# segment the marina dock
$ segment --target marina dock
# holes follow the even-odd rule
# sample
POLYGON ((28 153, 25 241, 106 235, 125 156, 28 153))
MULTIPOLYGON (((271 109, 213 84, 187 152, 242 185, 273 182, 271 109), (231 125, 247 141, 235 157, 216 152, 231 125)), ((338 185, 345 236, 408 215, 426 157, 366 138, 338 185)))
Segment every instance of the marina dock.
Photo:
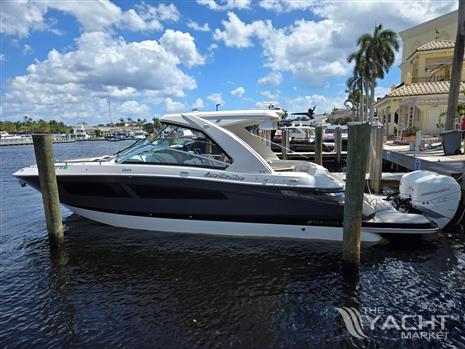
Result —
MULTIPOLYGON (((4 139, 0 140, 0 146, 9 146, 28 145, 32 145, 33 143, 32 138, 26 137, 23 138, 25 139, 4 139)), ((52 141, 54 142, 52 143, 73 143, 77 141, 74 139, 56 139, 52 141)))
POLYGON ((460 182, 463 191, 465 188, 465 184, 463 180, 463 176, 465 172, 465 154, 457 155, 445 156, 442 148, 439 144, 435 144, 429 149, 418 152, 411 150, 408 145, 396 145, 388 143, 384 145, 383 154, 383 160, 400 167, 410 170, 427 170, 454 177, 460 182))

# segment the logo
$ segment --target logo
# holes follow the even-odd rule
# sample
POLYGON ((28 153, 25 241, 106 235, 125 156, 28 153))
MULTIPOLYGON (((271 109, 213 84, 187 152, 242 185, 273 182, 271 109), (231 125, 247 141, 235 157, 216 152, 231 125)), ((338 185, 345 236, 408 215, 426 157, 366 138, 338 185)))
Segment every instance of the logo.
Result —
POLYGON ((448 338, 447 324, 452 321, 458 321, 461 317, 452 315, 440 314, 429 315, 417 314, 398 314, 383 307, 360 307, 360 310, 353 307, 335 307, 336 311, 341 315, 348 333, 353 337, 360 340, 372 337, 376 337, 376 332, 384 332, 383 337, 387 331, 402 339, 436 341, 444 340, 448 338))
POLYGON ((246 178, 245 177, 237 175, 238 174, 232 174, 216 173, 208 172, 203 176, 208 177, 222 179, 229 180, 233 180, 242 181, 246 178))
POLYGON ((346 327, 350 335, 355 338, 360 339, 368 338, 363 331, 363 325, 361 315, 357 309, 348 307, 344 307, 340 308, 336 307, 335 309, 340 313, 344 321, 346 327))

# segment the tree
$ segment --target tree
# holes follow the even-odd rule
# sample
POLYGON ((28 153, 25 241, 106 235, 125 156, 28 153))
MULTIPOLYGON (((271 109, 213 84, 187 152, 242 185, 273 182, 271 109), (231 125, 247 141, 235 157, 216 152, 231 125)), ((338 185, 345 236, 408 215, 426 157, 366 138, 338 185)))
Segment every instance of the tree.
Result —
POLYGON ((459 1, 457 31, 453 58, 451 79, 449 92, 447 113, 445 125, 445 130, 453 130, 455 127, 455 122, 457 113, 458 101, 461 79, 464 55, 465 33, 465 5, 464 1, 459 1))
POLYGON ((153 120, 153 125, 156 131, 157 130, 158 130, 162 128, 162 124, 160 122, 158 118, 154 117, 153 120))
POLYGON ((399 48, 399 41, 397 33, 388 29, 383 29, 382 23, 374 27, 373 34, 366 33, 358 38, 357 43, 359 50, 348 56, 348 62, 355 62, 354 75, 363 80, 362 87, 363 85, 361 102, 363 103, 363 88, 369 100, 369 113, 370 121, 372 121, 374 116, 375 88, 377 79, 383 79, 393 64, 395 59, 395 53, 399 48))

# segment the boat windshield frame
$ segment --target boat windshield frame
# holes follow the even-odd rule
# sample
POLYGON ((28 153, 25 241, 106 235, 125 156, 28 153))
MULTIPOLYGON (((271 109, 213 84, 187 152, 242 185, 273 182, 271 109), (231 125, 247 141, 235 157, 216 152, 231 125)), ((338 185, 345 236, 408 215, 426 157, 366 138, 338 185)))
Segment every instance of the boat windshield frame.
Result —
POLYGON ((194 128, 168 123, 163 123, 163 128, 153 135, 144 139, 139 140, 130 146, 115 154, 116 156, 115 162, 119 164, 163 165, 196 167, 216 169, 224 170, 233 163, 233 159, 215 142, 208 135, 201 131, 194 128), (189 154, 189 156, 201 161, 203 163, 190 164, 175 162, 171 163, 167 162, 141 161, 142 162, 128 162, 128 160, 142 153, 149 151, 154 148, 157 150, 170 152, 181 155, 189 154), (173 139, 184 139, 193 141, 187 145, 190 145, 195 142, 209 144, 216 147, 219 151, 225 157, 225 161, 215 159, 211 157, 197 153, 185 150, 184 146, 187 144, 163 145, 164 142, 169 143, 170 136, 173 139), (172 137, 179 129, 183 129, 193 131, 200 133, 205 137, 205 141, 201 141, 197 139, 183 136, 179 137, 172 137), (169 134, 164 132, 169 129, 169 134), (183 149, 177 149, 181 145, 183 149))

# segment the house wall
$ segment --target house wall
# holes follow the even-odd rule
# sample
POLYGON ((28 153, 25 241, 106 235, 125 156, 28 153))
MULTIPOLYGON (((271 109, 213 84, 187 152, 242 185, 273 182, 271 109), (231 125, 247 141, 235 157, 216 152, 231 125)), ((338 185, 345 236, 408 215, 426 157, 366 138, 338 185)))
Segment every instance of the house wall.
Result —
MULTIPOLYGON (((401 78, 401 82, 404 82, 407 72, 411 72, 412 67, 410 63, 405 60, 414 52, 416 48, 435 39, 437 37, 442 40, 455 40, 457 27, 458 16, 456 11, 450 13, 413 27, 399 33, 401 37, 403 46, 402 51, 401 78), (440 33, 436 35, 436 29, 440 33)), ((419 67, 419 72, 421 72, 421 67, 419 67)))

